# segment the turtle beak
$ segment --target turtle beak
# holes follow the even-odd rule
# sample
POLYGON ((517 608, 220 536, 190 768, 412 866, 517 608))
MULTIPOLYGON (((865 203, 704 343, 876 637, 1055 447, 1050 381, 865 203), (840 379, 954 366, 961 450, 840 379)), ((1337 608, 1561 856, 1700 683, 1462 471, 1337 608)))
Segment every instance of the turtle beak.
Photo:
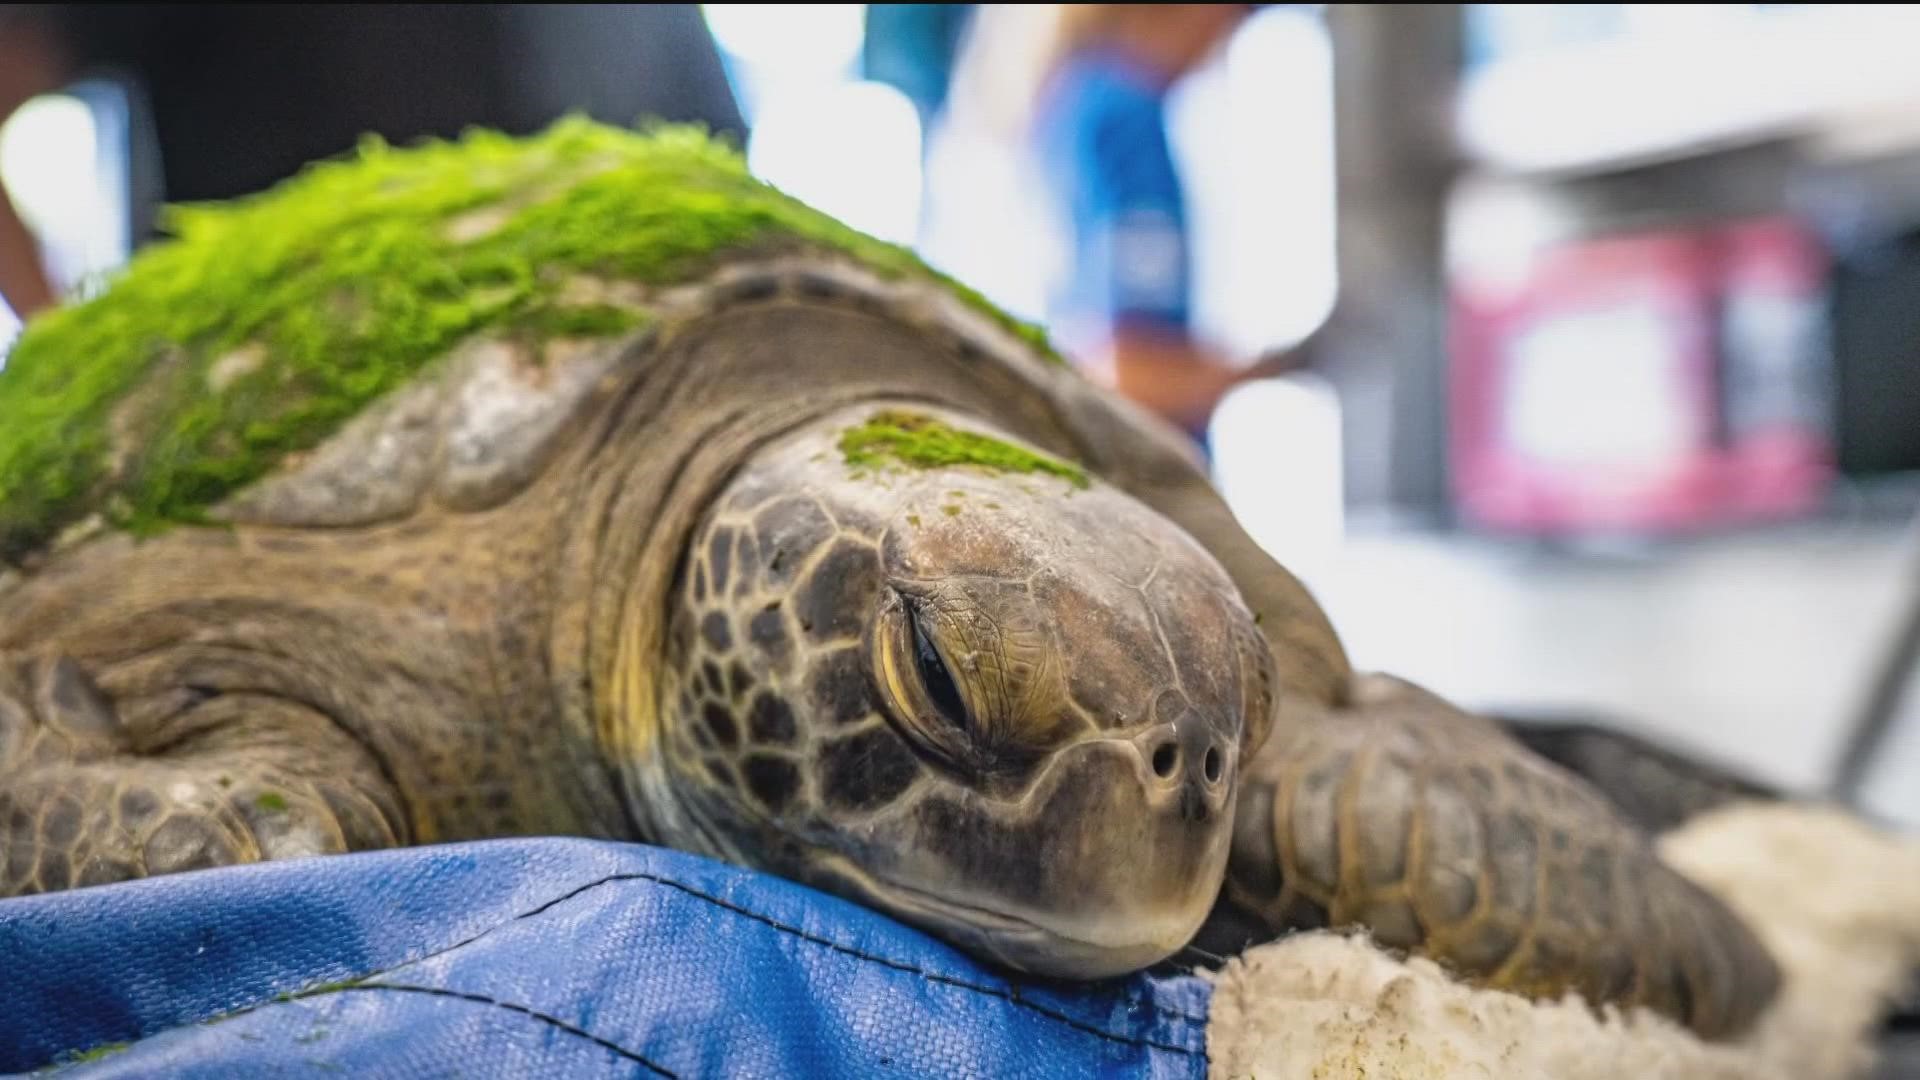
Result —
POLYGON ((1218 897, 1229 848, 1238 747, 1222 740, 1161 725, 1135 737, 1092 740, 1063 749, 1017 801, 996 800, 957 785, 930 795, 897 825, 900 834, 869 838, 894 855, 881 864, 834 856, 817 865, 824 887, 883 910, 985 958, 1034 974, 1075 979, 1105 978, 1140 970, 1172 956, 1193 938, 1218 897), (1184 740, 1170 765, 1167 748, 1170 739, 1184 740))

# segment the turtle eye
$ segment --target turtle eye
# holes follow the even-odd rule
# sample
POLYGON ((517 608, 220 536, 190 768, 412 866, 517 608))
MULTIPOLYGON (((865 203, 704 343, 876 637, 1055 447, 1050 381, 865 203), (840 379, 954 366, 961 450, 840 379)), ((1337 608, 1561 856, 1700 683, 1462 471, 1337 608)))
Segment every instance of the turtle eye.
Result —
POLYGON ((916 610, 908 616, 912 631, 917 669, 922 686, 934 707, 949 724, 963 730, 967 727, 967 711, 957 685, 939 651, 923 627, 919 614, 916 610))

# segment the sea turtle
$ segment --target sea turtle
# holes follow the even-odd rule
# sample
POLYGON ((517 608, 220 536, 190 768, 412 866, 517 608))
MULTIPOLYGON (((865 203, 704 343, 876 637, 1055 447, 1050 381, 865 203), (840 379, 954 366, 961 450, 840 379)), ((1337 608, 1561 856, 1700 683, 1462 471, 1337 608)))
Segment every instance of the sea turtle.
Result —
POLYGON ((1177 434, 1071 372, 1038 337, 898 249, 866 238, 753 180, 733 152, 685 129, 633 134, 573 121, 526 140, 482 133, 401 150, 375 143, 242 204, 178 212, 174 239, 137 258, 102 294, 30 325, 0 379, 0 893, 53 890, 230 863, 523 833, 645 840, 758 868, 853 898, 1018 970, 1087 980, 1152 967, 1196 939, 1239 945, 1303 926, 1355 927, 1496 988, 1650 1006, 1713 1036, 1740 1030, 1778 981, 1768 953, 1728 910, 1657 860, 1643 831, 1595 788, 1415 686, 1352 671, 1329 621, 1304 588, 1240 529, 1177 434))

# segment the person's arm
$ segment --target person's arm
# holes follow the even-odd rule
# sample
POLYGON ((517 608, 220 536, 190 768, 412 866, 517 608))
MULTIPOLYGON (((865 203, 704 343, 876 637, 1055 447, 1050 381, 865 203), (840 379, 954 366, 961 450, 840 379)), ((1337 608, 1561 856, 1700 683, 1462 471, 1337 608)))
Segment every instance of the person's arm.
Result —
POLYGON ((1253 365, 1235 363, 1195 338, 1190 322, 1190 254, 1182 188, 1177 175, 1159 103, 1152 97, 1123 89, 1087 93, 1076 102, 1078 135, 1073 139, 1076 236, 1074 266, 1078 310, 1072 313, 1082 338, 1079 360, 1123 395, 1190 431, 1202 430, 1221 398, 1242 381, 1276 373, 1285 366, 1280 358, 1266 358, 1253 365))
MULTIPOLYGON (((57 295, 42 263, 37 242, 25 225, 0 179, 0 297, 22 320, 53 303, 57 295)), ((4 124, 27 100, 60 87, 63 64, 46 36, 31 25, 8 25, 9 33, 0 36, 0 124, 4 124)))
POLYGON ((1241 379, 1239 370, 1183 334, 1138 328, 1121 328, 1109 337, 1102 354, 1089 360, 1123 396, 1190 430, 1202 427, 1221 398, 1241 379))
POLYGON ((1191 430, 1203 425, 1222 399, 1235 388, 1251 380, 1276 377, 1306 368, 1312 363, 1312 339, 1290 348, 1268 352, 1249 364, 1237 365, 1183 335, 1169 335, 1132 327, 1116 333, 1108 343, 1103 357, 1095 358, 1115 388, 1125 396, 1191 430))

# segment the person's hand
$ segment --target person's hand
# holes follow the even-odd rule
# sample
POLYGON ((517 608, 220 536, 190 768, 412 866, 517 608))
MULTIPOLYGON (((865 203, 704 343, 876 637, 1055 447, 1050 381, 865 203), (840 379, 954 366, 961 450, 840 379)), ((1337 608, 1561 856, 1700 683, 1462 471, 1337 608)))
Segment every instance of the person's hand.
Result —
POLYGON ((1270 350, 1262 354, 1252 363, 1240 369, 1234 384, 1260 379, 1277 377, 1321 366, 1325 359, 1329 341, 1340 341, 1344 346, 1378 340, 1380 323, 1377 314, 1350 302, 1337 305, 1325 321, 1304 339, 1291 346, 1270 350))
POLYGON ((1270 350, 1262 354, 1252 363, 1240 369, 1234 382, 1239 383, 1277 377, 1302 370, 1312 365, 1311 349, 1305 342, 1285 348, 1270 350))

